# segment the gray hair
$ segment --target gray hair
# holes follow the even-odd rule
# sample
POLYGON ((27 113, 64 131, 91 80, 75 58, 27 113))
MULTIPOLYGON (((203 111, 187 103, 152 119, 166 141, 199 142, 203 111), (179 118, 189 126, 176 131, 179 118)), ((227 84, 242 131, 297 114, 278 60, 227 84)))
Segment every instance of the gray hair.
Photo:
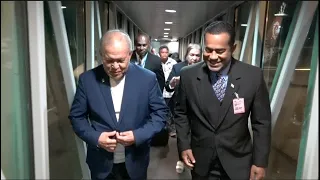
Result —
POLYGON ((200 51, 200 56, 202 51, 201 50, 201 45, 200 44, 190 43, 187 48, 184 58, 185 61, 186 59, 186 58, 192 49, 196 49, 200 51))
POLYGON ((104 52, 103 51, 103 46, 110 43, 111 42, 109 42, 111 38, 109 37, 113 34, 116 33, 120 33, 122 36, 126 41, 128 45, 129 50, 132 51, 133 47, 132 46, 132 42, 129 35, 124 31, 119 29, 114 29, 112 30, 108 30, 102 37, 100 41, 100 53, 104 52))

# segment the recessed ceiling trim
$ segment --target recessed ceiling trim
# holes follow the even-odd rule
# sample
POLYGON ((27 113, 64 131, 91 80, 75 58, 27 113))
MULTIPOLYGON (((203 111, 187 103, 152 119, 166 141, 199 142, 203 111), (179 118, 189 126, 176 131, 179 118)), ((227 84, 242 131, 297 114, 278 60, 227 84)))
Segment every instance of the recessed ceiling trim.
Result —
POLYGON ((231 9, 235 8, 245 2, 246 1, 237 1, 231 5, 218 14, 216 15, 212 18, 211 18, 200 26, 189 33, 183 37, 179 39, 185 38, 191 34, 195 32, 206 25, 209 22, 220 16, 224 14, 227 14, 229 9, 231 9))

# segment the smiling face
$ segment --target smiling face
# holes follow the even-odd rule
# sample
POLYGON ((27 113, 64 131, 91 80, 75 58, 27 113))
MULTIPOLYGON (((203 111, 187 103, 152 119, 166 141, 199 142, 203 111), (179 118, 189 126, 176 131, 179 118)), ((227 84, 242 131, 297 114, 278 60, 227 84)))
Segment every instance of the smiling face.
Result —
POLYGON ((222 33, 214 34, 206 33, 205 36, 205 46, 203 54, 203 58, 207 65, 210 70, 214 72, 219 72, 223 70, 228 65, 232 58, 232 54, 235 49, 236 45, 231 45, 230 42, 230 36, 229 34, 225 32, 220 32, 222 33))

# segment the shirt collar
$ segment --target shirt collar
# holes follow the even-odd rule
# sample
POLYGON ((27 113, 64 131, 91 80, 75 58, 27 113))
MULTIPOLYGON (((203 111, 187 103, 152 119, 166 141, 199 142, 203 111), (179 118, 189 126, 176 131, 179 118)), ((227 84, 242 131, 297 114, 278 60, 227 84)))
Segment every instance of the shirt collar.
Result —
POLYGON ((226 78, 230 69, 231 63, 231 61, 230 61, 226 68, 225 68, 220 72, 216 72, 210 71, 211 77, 212 82, 216 82, 218 80, 218 76, 221 76, 222 78, 226 78))
POLYGON ((136 57, 138 61, 142 60, 143 59, 146 57, 147 57, 148 53, 148 51, 143 58, 142 56, 142 59, 140 59, 140 57, 136 51, 135 54, 136 52, 136 57))
POLYGON ((230 69, 231 62, 230 60, 226 68, 222 70, 219 74, 223 76, 229 75, 228 74, 228 73, 230 69))
POLYGON ((211 74, 217 74, 217 73, 221 76, 227 76, 230 69, 231 63, 231 61, 229 61, 229 62, 226 68, 225 67, 222 71, 218 72, 215 72, 211 71, 211 74))
POLYGON ((165 64, 165 65, 173 63, 175 60, 169 57, 168 56, 168 60, 164 63, 161 64, 165 64))

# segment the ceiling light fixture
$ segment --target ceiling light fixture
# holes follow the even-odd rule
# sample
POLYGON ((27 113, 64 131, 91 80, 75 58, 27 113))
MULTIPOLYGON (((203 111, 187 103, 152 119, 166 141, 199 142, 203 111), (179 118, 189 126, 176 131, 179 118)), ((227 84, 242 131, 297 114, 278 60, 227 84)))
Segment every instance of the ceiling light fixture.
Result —
POLYGON ((241 24, 242 27, 247 27, 247 24, 241 24))
POLYGON ((163 33, 166 34, 170 34, 167 32, 163 33))
POLYGON ((164 37, 167 38, 169 36, 165 35, 164 37))
POLYGON ((66 6, 61 6, 62 9, 66 8, 66 6))
POLYGON ((176 10, 170 10, 166 9, 165 12, 172 13, 176 13, 176 10))
POLYGON ((165 22, 165 24, 173 24, 173 22, 165 22))
POLYGON ((164 28, 165 31, 170 31, 170 28, 164 28))
POLYGON ((279 17, 284 17, 288 16, 288 14, 282 13, 276 13, 278 14, 274 14, 274 16, 279 17))

